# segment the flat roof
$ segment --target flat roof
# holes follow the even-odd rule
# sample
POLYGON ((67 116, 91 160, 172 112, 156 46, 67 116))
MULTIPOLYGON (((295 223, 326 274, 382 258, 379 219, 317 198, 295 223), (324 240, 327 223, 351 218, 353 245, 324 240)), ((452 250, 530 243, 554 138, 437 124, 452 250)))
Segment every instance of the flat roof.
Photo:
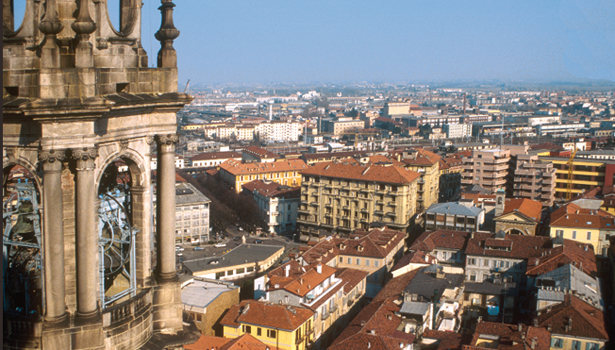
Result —
POLYGON ((231 283, 222 281, 214 281, 195 277, 192 282, 188 282, 187 285, 182 288, 181 293, 182 302, 184 305, 202 308, 206 307, 223 293, 239 288, 239 287, 231 283))
POLYGON ((260 262, 266 260, 281 250, 285 250, 283 246, 268 245, 260 244, 241 244, 227 253, 219 256, 209 257, 183 261, 183 265, 194 274, 205 272, 209 270, 214 270, 231 267, 243 264, 260 262))

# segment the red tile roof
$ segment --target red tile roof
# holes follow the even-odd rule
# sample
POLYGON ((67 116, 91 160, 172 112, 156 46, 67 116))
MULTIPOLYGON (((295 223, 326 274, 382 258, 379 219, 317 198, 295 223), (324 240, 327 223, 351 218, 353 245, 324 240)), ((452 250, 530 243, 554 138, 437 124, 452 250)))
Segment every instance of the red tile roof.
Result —
POLYGON ((303 160, 299 159, 292 159, 290 160, 279 161, 267 163, 246 163, 233 160, 229 160, 221 164, 220 165, 220 169, 228 172, 234 175, 238 175, 272 173, 286 171, 301 171, 307 169, 307 166, 303 160))
POLYGON ((614 216, 603 210, 584 209, 574 203, 570 203, 551 213, 551 226, 556 226, 578 228, 590 228, 595 229, 606 228, 615 229, 615 216, 614 216))
POLYGON ((334 178, 349 179, 361 181, 384 183, 399 184, 403 185, 412 183, 420 177, 419 173, 396 166, 390 165, 363 165, 353 164, 347 161, 339 162, 326 162, 318 163, 306 169, 302 173, 303 175, 320 176, 334 178))
POLYGON ((268 180, 254 180, 242 185, 242 187, 250 192, 257 192, 266 197, 271 198, 299 198, 300 196, 301 187, 299 186, 294 187, 284 186, 276 182, 268 180))
POLYGON ((538 201, 533 200, 524 198, 506 198, 504 211, 502 215, 517 211, 532 219, 538 223, 540 222, 542 207, 542 203, 538 201))
POLYGON ((250 146, 241 151, 261 158, 275 158, 279 157, 279 155, 262 148, 255 146, 250 146))
POLYGON ((566 264, 572 264, 589 275, 593 276, 597 276, 597 268, 595 256, 593 249, 589 248, 585 251, 585 247, 590 245, 584 244, 580 244, 574 241, 565 239, 563 245, 549 249, 543 250, 540 255, 529 259, 527 264, 526 275, 531 276, 537 276, 554 270, 566 264))
POLYGON ((506 234, 502 241, 508 241, 510 245, 510 250, 486 249, 485 245, 486 241, 491 242, 495 237, 495 233, 475 232, 474 238, 470 238, 465 251, 467 255, 474 255, 493 256, 514 258, 523 259, 527 259, 540 256, 544 249, 551 248, 551 238, 549 237, 516 235, 512 234, 506 234))
POLYGON ((463 250, 470 236, 470 232, 466 232, 447 230, 439 230, 435 231, 427 231, 417 238, 409 249, 415 251, 431 252, 436 248, 442 248, 454 250, 463 250))
POLYGON ((191 161, 212 160, 217 159, 226 159, 230 158, 241 159, 241 152, 229 151, 227 152, 208 152, 199 154, 190 158, 191 161))
POLYGON ((497 349, 504 350, 524 350, 528 349, 541 350, 549 350, 551 343, 551 334, 544 328, 539 328, 525 325, 521 325, 521 329, 519 331, 519 325, 506 324, 489 322, 481 322, 477 324, 470 346, 464 346, 463 349, 484 349, 484 347, 476 347, 477 343, 482 335, 498 336, 498 344, 497 349), (532 340, 535 340, 535 346, 532 348, 532 340))
POLYGON ((433 350, 461 350, 463 344, 469 343, 470 339, 468 334, 461 334, 450 331, 441 331, 426 329, 422 334, 423 339, 427 338, 439 340, 437 348, 433 350))
POLYGON ((308 309, 300 307, 291 307, 252 300, 244 300, 239 304, 232 306, 222 319, 219 324, 237 328, 243 323, 272 328, 277 328, 290 331, 293 331, 304 323, 314 315, 314 312, 308 309))
POLYGON ((184 349, 191 350, 209 350, 213 349, 220 350, 277 350, 277 347, 268 345, 262 342, 249 334, 245 334, 233 339, 202 335, 196 343, 184 345, 184 349))
POLYGON ((424 149, 415 149, 411 151, 411 152, 409 157, 403 157, 399 160, 408 166, 431 166, 438 163, 442 157, 432 152, 428 151, 424 149))
POLYGON ((548 311, 536 317, 540 326, 545 327, 551 326, 551 333, 564 336, 588 338, 607 341, 609 338, 605 328, 604 316, 602 312, 571 294, 567 294, 564 302, 554 306, 548 311))
POLYGON ((397 264, 395 264, 391 270, 391 272, 402 268, 410 264, 427 264, 425 265, 435 264, 437 260, 434 256, 428 254, 421 251, 415 251, 405 255, 401 258, 397 264))

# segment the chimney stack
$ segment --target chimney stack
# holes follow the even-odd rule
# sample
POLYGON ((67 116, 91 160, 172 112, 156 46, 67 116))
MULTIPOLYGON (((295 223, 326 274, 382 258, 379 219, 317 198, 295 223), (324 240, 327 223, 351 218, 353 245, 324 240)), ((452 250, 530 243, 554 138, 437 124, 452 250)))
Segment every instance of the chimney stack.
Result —
POLYGON ((290 266, 289 264, 285 266, 285 277, 289 277, 290 270, 290 266))
POLYGON ((535 349, 536 345, 536 338, 532 338, 531 341, 531 349, 535 349))
POLYGON ((319 264, 317 266, 317 272, 318 274, 322 274, 322 266, 323 265, 319 264))

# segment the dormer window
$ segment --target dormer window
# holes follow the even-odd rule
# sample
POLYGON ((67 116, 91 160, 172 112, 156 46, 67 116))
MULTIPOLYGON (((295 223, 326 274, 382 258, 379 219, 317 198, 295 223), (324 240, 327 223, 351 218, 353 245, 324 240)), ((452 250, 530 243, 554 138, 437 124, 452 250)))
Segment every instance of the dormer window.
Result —
POLYGON ((342 242, 339 246, 340 251, 341 250, 344 250, 346 247, 347 246, 343 243, 342 242))
POLYGON ((362 252, 364 248, 362 245, 359 245, 357 248, 359 252, 362 252))

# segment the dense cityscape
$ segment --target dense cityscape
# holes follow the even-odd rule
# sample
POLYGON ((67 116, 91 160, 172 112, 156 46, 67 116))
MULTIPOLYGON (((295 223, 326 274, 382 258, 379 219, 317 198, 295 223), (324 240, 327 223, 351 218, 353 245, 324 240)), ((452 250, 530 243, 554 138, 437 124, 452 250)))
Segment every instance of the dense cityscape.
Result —
POLYGON ((162 0, 158 51, 145 52, 142 42, 141 5, 132 0, 119 1, 117 24, 112 22, 106 2, 85 0, 27 0, 20 25, 12 1, 5 1, 3 96, 3 349, 343 350, 484 350, 604 350, 613 348, 615 329, 615 83, 607 79, 575 79, 552 82, 482 80, 316 83, 205 83, 180 80, 178 55, 188 55, 172 45, 180 34, 173 24, 173 1, 162 0))

